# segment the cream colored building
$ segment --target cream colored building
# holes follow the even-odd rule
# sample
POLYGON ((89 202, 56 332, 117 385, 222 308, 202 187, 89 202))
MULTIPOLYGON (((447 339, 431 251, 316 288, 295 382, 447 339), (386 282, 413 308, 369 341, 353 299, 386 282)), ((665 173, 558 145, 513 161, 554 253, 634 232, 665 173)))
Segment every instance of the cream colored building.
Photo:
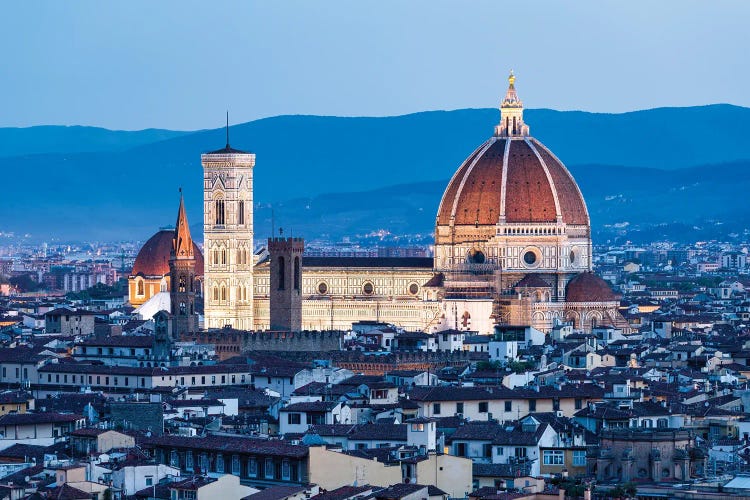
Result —
POLYGON ((430 453, 414 463, 410 460, 389 462, 384 462, 348 454, 321 446, 309 448, 309 481, 327 490, 350 484, 387 486, 407 481, 412 483, 436 486, 454 498, 463 498, 467 492, 473 491, 472 484, 472 460, 450 455, 430 453))
POLYGON ((207 477, 192 478, 181 481, 175 482, 170 485, 170 494, 171 498, 202 500, 229 499, 240 499, 258 492, 257 488, 241 485, 239 477, 231 474, 211 474, 207 477))

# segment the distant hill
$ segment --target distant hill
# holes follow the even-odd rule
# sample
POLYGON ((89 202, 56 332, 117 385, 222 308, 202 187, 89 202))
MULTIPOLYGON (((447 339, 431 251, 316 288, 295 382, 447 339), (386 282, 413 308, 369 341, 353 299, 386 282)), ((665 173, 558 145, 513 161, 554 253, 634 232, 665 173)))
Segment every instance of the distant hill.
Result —
MULTIPOLYGON (((598 165, 583 165, 570 167, 581 188, 591 216, 595 240, 615 239, 624 233, 628 238, 647 241, 667 237, 674 240, 712 238, 750 229, 750 206, 746 201, 746 193, 750 192, 750 161, 717 164, 670 171, 666 170, 598 165)), ((329 194, 292 200, 274 205, 275 226, 285 225, 286 230, 312 238, 319 236, 331 239, 338 235, 363 235, 383 229, 397 235, 407 234, 431 239, 438 204, 448 180, 399 185, 367 191, 329 194)), ((256 234, 268 235, 271 227, 271 209, 263 206, 255 214, 256 234)))
MULTIPOLYGON (((231 127, 231 145, 256 152, 255 189, 257 236, 270 229, 270 206, 275 205, 276 226, 296 227, 300 234, 331 233, 331 237, 380 229, 411 234, 430 231, 443 187, 463 159, 492 133, 499 111, 482 109, 423 113, 387 118, 348 118, 305 116, 279 116, 231 127)), ((663 223, 733 217, 746 211, 740 202, 749 188, 746 138, 750 130, 750 109, 724 105, 687 108, 665 108, 621 114, 601 114, 528 109, 526 119, 532 131, 570 167, 582 187, 596 228, 619 222, 663 223)), ((6 185, 0 207, 0 230, 49 237, 124 239, 149 236, 158 226, 174 222, 178 186, 184 187, 191 224, 200 226, 202 211, 200 153, 225 145, 224 129, 217 129, 157 138, 162 131, 133 132, 137 145, 123 151, 124 140, 108 143, 103 139, 87 149, 85 135, 64 141, 65 154, 32 152, 0 158, 6 185)), ((46 126, 23 130, 45 132, 46 126)))
POLYGON ((64 153, 118 151, 124 151, 141 145, 169 139, 185 134, 185 132, 155 129, 149 129, 138 131, 116 131, 95 127, 73 126, 35 126, 26 128, 0 128, 0 157, 45 153, 64 153))

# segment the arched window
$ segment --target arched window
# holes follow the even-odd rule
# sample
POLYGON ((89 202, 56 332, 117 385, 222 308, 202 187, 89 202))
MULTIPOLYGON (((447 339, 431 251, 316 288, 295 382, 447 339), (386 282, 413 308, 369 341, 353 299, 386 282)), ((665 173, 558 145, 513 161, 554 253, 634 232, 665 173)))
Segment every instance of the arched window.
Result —
POLYGON ((186 315, 187 308, 185 302, 180 302, 179 309, 179 314, 184 316, 185 315, 186 315))
POLYGON ((285 258, 280 256, 278 259, 278 267, 279 265, 278 274, 278 290, 285 290, 285 258))
POLYGON ((241 200, 238 203, 238 224, 243 225, 245 224, 245 209, 244 202, 245 201, 241 200))
POLYGON ((294 290, 300 290, 300 262, 299 257, 295 257, 294 259, 293 280, 293 284, 294 290))
POLYGON ((215 202, 215 225, 225 225, 225 203, 223 199, 216 199, 215 202))
POLYGON ((218 288, 214 286, 213 289, 213 299, 214 301, 218 301, 219 299, 219 293, 218 288))
POLYGON ((178 291, 181 292, 186 292, 186 281, 184 276, 180 276, 179 279, 178 291))
POLYGON ((226 288, 223 284, 221 287, 221 301, 224 302, 227 300, 226 288))
POLYGON ((140 296, 145 295, 144 285, 144 281, 142 279, 138 279, 137 282, 137 290, 136 294, 140 296))
POLYGON ((227 252, 225 248, 222 248, 221 253, 221 263, 222 265, 226 265, 227 261, 227 252))

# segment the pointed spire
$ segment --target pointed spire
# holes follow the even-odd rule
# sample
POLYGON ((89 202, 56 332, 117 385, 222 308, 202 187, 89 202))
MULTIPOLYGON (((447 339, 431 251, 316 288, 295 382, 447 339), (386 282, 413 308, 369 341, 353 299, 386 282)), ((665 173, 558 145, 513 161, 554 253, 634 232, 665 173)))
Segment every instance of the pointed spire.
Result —
POLYGON ((191 238, 188 221, 184 204, 184 198, 182 192, 182 188, 180 188, 180 201, 174 235, 173 242, 173 250, 172 254, 173 258, 181 259, 194 257, 192 236, 191 238))
POLYGON ((525 137, 529 135, 529 127, 523 122, 523 103, 518 96, 515 87, 515 76, 513 70, 511 70, 508 79, 508 88, 505 97, 501 103, 500 108, 501 115, 500 122, 495 128, 495 136, 502 137, 525 137))

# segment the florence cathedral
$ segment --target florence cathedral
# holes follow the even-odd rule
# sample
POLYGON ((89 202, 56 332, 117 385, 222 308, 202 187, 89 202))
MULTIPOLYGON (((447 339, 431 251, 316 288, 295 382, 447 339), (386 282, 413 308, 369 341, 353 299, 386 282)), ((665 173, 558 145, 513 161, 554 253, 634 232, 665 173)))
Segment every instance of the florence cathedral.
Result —
MULTIPOLYGON (((511 72, 508 90, 500 106, 500 119, 492 136, 465 158, 446 187, 436 215, 434 258, 366 257, 303 257, 301 240, 272 238, 264 250, 253 252, 253 174, 255 154, 234 149, 227 143, 225 148, 201 155, 204 178, 204 253, 193 242, 195 288, 204 302, 204 329, 233 328, 237 330, 349 330, 354 322, 369 320, 390 323, 411 331, 435 332, 447 329, 470 330, 489 335, 496 324, 529 325, 547 333, 559 322, 572 322, 575 328, 589 331, 596 326, 610 325, 628 330, 627 322, 618 314, 619 299, 606 282, 593 273, 590 219, 580 189, 565 165, 548 149, 532 136, 523 116, 523 104, 515 91, 515 78, 511 72), (273 307, 301 307, 301 315, 290 325, 273 321, 272 298, 279 303, 273 307)), ((140 250, 129 278, 129 301, 146 320, 160 309, 171 309, 171 315, 180 315, 169 295, 175 291, 174 255, 179 236, 173 231, 158 231, 140 250)))

